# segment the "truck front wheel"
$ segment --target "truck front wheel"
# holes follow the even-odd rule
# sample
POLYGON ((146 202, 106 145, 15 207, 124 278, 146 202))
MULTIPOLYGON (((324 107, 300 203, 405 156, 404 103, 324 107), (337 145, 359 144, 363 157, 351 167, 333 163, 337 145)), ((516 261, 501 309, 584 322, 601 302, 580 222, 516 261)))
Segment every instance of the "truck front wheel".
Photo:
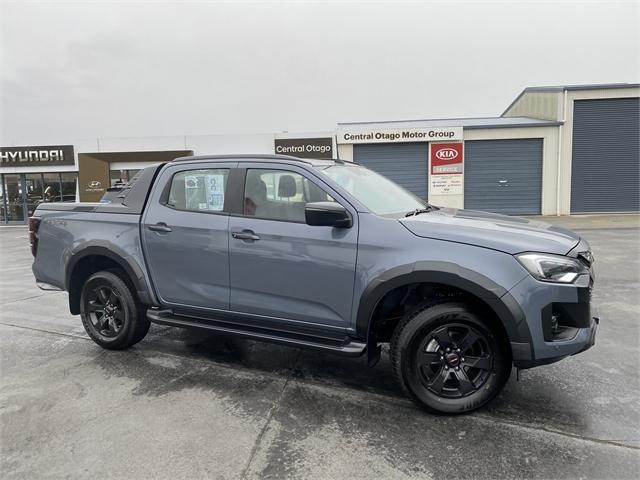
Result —
POLYGON ((491 400, 503 387, 511 371, 511 359, 504 340, 494 333, 482 319, 467 304, 446 300, 440 300, 424 304, 413 311, 397 327, 391 342, 391 355, 395 376, 406 394, 416 403, 434 413, 447 414, 465 413, 477 409, 491 400))
POLYGON ((150 323, 147 319, 145 309, 134 295, 131 289, 123 279, 116 272, 108 271, 102 271, 92 274, 87 280, 82 289, 80 302, 82 323, 87 333, 97 344, 106 349, 119 350, 128 348, 142 340, 149 330, 150 323))

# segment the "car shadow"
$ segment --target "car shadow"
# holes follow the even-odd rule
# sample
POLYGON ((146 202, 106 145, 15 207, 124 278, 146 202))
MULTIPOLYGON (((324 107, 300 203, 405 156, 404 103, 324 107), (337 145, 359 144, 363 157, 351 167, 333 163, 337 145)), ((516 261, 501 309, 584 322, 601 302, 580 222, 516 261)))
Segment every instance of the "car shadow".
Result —
MULTIPOLYGON (((112 375, 129 377, 138 381, 139 385, 133 393, 156 396, 186 388, 196 388, 227 396, 246 404, 245 409, 253 408, 245 393, 237 397, 238 384, 225 379, 208 367, 222 367, 235 375, 245 373, 262 373, 260 382, 265 384, 291 379, 314 384, 365 392, 388 397, 391 402, 402 402, 404 408, 415 411, 417 415, 425 415, 424 411, 405 398, 393 375, 388 350, 384 347, 380 362, 372 368, 367 367, 366 357, 348 358, 321 352, 261 342, 203 331, 153 325, 147 338, 131 350, 118 353, 124 357, 113 360, 111 351, 97 357, 98 364, 112 375), (178 376, 189 378, 177 381, 178 376)), ((559 388, 554 378, 541 372, 531 375, 527 373, 518 384, 514 370, 505 388, 490 404, 471 414, 488 419, 533 426, 552 424, 555 430, 565 430, 578 436, 589 432, 589 409, 585 400, 578 398, 579 393, 566 388, 559 388)))
POLYGON ((397 397, 403 396, 393 376, 388 356, 384 352, 379 363, 374 368, 369 368, 366 363, 366 356, 350 358, 317 351, 255 341, 238 337, 224 336, 213 332, 153 326, 149 336, 140 344, 141 348, 150 348, 195 359, 204 360, 227 366, 233 366, 280 375, 290 375, 298 380, 307 379, 314 382, 347 387, 397 397))

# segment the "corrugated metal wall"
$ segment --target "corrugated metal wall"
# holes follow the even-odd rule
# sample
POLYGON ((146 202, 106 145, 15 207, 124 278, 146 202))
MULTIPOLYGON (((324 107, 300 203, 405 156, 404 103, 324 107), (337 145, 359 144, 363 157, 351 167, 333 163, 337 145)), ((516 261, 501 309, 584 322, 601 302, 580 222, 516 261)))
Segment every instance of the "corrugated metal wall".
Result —
POLYGON ((512 140, 478 140, 465 142, 465 208, 508 214, 541 214, 542 187, 543 139, 514 139, 512 140))
POLYGON ((541 119, 556 120, 559 118, 558 103, 561 98, 561 93, 557 92, 526 92, 502 115, 506 117, 516 117, 520 116, 527 117, 531 117, 541 119))
POLYGON ((428 167, 428 143, 396 143, 392 144, 354 144, 353 162, 360 164, 389 178, 421 198, 427 199, 428 167))
POLYGON ((616 99, 576 100, 574 104, 573 137, 572 146, 571 213, 640 211, 640 98, 618 98, 616 99))

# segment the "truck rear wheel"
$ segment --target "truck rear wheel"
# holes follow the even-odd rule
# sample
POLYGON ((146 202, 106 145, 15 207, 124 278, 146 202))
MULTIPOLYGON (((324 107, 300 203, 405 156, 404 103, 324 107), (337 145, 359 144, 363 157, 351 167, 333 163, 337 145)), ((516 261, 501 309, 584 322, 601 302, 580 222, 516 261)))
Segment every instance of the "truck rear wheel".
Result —
POLYGON ((146 311, 134 295, 131 289, 127 284, 116 272, 108 271, 102 271, 92 274, 87 280, 82 289, 80 302, 82 323, 87 333, 97 344, 106 349, 119 350, 128 348, 142 340, 149 330, 150 324, 146 317, 146 311))
POLYGON ((406 394, 417 404, 433 413, 446 414, 458 414, 472 411, 484 405, 496 396, 506 383, 511 371, 511 361, 506 345, 469 306, 449 299, 423 304, 406 317, 397 327, 391 342, 391 356, 395 376, 406 394))

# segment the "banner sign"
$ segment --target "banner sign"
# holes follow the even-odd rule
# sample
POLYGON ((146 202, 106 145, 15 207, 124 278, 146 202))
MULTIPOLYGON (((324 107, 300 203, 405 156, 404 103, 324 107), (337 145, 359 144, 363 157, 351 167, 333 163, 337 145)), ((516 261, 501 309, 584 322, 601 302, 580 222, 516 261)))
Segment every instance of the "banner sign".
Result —
POLYGON ((0 147, 0 166, 23 166, 64 165, 75 165, 74 154, 74 149, 72 145, 58 145, 56 146, 30 146, 8 147, 0 147))
POLYGON ((464 150, 463 143, 460 142, 456 143, 430 143, 430 195, 462 195, 464 192, 464 182, 463 178, 464 170, 464 150))
POLYGON ((463 140, 463 127, 435 127, 433 128, 382 129, 378 129, 350 131, 343 131, 338 134, 338 143, 343 144, 382 143, 423 142, 443 141, 452 140, 463 140))
POLYGON ((463 174, 463 143, 430 143, 431 155, 431 175, 448 174, 463 174))
POLYGON ((302 158, 329 159, 333 158, 333 142, 331 137, 321 137, 317 138, 287 138, 275 139, 274 144, 274 150, 276 154, 290 155, 302 158))

